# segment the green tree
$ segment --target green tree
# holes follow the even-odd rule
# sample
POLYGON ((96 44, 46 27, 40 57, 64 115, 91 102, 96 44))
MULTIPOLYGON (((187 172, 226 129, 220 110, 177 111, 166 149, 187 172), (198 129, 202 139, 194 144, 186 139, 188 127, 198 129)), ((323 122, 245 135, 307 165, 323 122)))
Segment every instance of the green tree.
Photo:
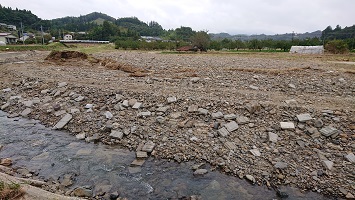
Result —
POLYGON ((343 54, 348 52, 348 46, 346 42, 342 40, 331 40, 333 41, 329 41, 325 46, 325 50, 331 53, 338 54, 343 54))
POLYGON ((192 36, 191 40, 192 44, 198 48, 202 51, 207 51, 208 47, 209 49, 210 41, 210 37, 207 32, 203 31, 198 31, 200 32, 194 33, 196 34, 192 36))

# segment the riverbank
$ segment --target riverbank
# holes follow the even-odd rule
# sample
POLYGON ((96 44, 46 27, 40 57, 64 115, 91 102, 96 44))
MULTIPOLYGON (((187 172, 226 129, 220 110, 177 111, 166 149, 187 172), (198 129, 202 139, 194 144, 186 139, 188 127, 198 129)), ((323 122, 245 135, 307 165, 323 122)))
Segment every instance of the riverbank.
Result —
MULTIPOLYGON (((169 159, 178 162, 192 161, 212 164, 212 170, 219 170, 229 175, 247 179, 256 184, 272 187, 287 185, 332 196, 351 197, 354 186, 355 169, 354 164, 354 104, 355 79, 352 66, 326 62, 324 58, 264 55, 222 55, 218 54, 168 55, 145 52, 118 52, 92 55, 98 62, 77 59, 43 60, 50 52, 25 52, 14 55, 1 55, 1 109, 9 113, 9 117, 22 116, 39 120, 48 127, 67 130, 78 138, 90 142, 99 142, 111 145, 120 145, 136 152, 136 159, 132 165, 141 166, 149 156, 169 159)), ((196 173, 204 172, 196 167, 196 173)))

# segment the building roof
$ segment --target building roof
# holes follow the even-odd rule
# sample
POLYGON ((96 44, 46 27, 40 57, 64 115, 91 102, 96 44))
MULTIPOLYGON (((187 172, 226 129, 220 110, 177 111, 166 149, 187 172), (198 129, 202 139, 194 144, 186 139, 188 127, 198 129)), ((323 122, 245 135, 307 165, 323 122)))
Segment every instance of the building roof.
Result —
POLYGON ((10 35, 10 33, 0 33, 0 36, 5 36, 10 35))
POLYGON ((17 37, 13 35, 8 35, 4 37, 12 39, 17 39, 17 37))

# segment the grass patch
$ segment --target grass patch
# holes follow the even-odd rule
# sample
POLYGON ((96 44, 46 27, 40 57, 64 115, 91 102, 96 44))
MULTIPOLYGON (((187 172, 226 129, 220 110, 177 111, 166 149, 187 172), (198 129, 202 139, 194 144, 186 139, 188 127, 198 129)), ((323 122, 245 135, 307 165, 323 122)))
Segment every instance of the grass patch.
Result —
POLYGON ((59 43, 51 43, 53 44, 45 45, 12 45, 0 46, 0 51, 27 51, 36 50, 45 51, 60 50, 66 48, 63 44, 59 43))
POLYGON ((0 198, 1 200, 4 199, 4 200, 11 199, 16 199, 20 197, 24 194, 24 192, 21 188, 21 185, 17 183, 12 182, 10 183, 5 183, 4 181, 0 181, 0 198))

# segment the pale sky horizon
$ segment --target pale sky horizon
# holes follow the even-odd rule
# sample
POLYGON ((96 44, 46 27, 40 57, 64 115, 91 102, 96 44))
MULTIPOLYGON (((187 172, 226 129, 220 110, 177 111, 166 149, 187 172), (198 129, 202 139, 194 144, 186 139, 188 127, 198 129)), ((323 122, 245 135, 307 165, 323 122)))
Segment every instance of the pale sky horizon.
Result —
POLYGON ((34 14, 43 19, 52 19, 70 16, 76 17, 94 12, 100 12, 106 14, 115 18, 130 17, 134 16, 145 22, 154 21, 158 22, 165 30, 178 28, 181 26, 187 26, 197 31, 206 30, 210 33, 249 34, 280 34, 293 32, 298 33, 312 32, 319 30, 324 30, 329 25, 335 28, 336 25, 343 27, 355 25, 355 0, 300 0, 296 1, 292 0, 221 0, 217 1, 209 0, 201 0, 197 1, 187 0, 92 0, 63 0, 55 2, 46 0, 38 0, 31 2, 24 0, 1 0, 1 5, 7 7, 30 10, 34 14))

